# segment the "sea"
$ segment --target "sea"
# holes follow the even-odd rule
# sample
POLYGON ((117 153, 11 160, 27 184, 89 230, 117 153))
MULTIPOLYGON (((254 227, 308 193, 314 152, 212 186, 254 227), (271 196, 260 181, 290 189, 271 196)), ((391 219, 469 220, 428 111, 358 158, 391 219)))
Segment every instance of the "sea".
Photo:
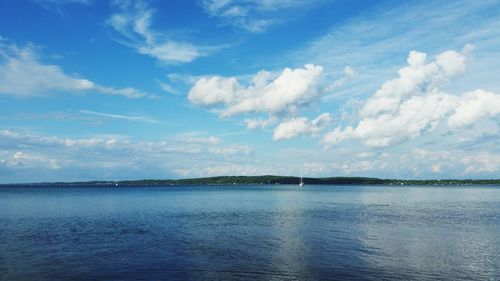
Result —
POLYGON ((0 188, 0 280, 500 280, 500 186, 316 186, 307 184, 303 187, 289 185, 114 187, 40 187, 4 186, 0 188))

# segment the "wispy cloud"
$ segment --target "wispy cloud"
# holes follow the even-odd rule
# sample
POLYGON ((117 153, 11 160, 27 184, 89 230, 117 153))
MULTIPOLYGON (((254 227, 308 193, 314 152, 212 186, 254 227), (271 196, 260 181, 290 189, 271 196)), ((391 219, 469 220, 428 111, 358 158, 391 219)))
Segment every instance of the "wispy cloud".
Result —
POLYGON ((87 5, 91 4, 94 0, 32 0, 32 2, 36 3, 43 7, 44 8, 49 11, 55 12, 61 15, 63 15, 63 9, 62 11, 63 6, 71 5, 72 4, 83 5, 87 5))
POLYGON ((72 5, 87 6, 91 5, 96 0, 30 0, 33 2, 39 5, 46 10, 50 12, 55 13, 62 17, 67 17, 66 11, 65 8, 72 5))
POLYGON ((124 115, 105 113, 87 110, 82 110, 78 112, 85 114, 102 117, 114 119, 119 119, 123 120, 139 122, 154 123, 159 123, 159 121, 155 119, 149 117, 143 116, 138 116, 124 115))
POLYGON ((162 90, 166 92, 171 94, 178 95, 180 94, 180 91, 175 88, 168 83, 159 81, 156 81, 162 90))
POLYGON ((170 73, 165 76, 166 80, 158 79, 156 81, 160 88, 165 92, 176 95, 186 94, 189 90, 200 78, 209 77, 204 75, 196 75, 176 73, 170 73))
POLYGON ((292 0, 274 0, 256 1, 234 0, 204 0, 199 3, 208 15, 219 18, 222 23, 226 25, 230 25, 255 33, 263 32, 272 26, 289 20, 294 17, 302 11, 308 8, 316 5, 323 1, 315 0, 306 1, 292 0))
POLYGON ((131 87, 121 88, 117 88, 100 85, 87 79, 65 73, 63 69, 57 65, 43 63, 39 60, 36 45, 30 44, 24 47, 20 47, 14 44, 10 44, 5 40, 0 38, 0 94, 22 97, 44 96, 49 95, 55 92, 62 92, 77 93, 92 92, 111 95, 117 95, 124 96, 128 98, 138 98, 146 96, 147 94, 131 87))
POLYGON ((71 4, 88 4, 92 2, 94 0, 31 0, 37 3, 44 4, 60 5, 71 4))
POLYGON ((118 42, 135 49, 138 53, 150 56, 163 63, 188 63, 200 57, 205 56, 218 49, 218 47, 210 46, 199 46, 185 41, 177 40, 152 28, 152 20, 155 10, 149 7, 145 1, 137 0, 130 0, 126 1, 115 1, 113 5, 118 11, 110 16, 106 23, 121 35, 118 39, 118 42))

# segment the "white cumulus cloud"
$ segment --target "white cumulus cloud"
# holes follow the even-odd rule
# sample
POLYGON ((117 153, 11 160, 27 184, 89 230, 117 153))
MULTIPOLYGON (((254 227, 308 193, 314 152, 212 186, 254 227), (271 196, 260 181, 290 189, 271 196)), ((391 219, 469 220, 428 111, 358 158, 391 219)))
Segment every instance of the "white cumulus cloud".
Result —
POLYGON ((465 93, 453 113, 448 120, 448 126, 453 129, 459 128, 465 126, 470 125, 485 117, 492 117, 500 114, 500 95, 479 89, 471 92, 465 93))
POLYGON ((189 101, 195 104, 205 106, 212 106, 222 104, 230 104, 235 100, 235 96, 237 91, 239 87, 237 80, 233 77, 227 78, 216 76, 212 77, 199 79, 192 88, 189 93, 188 97, 189 101))
POLYGON ((189 93, 188 98, 192 103, 203 106, 211 106, 222 105, 220 116, 225 117, 243 113, 255 113, 262 112, 271 115, 277 115, 291 113, 296 113, 300 107, 308 105, 318 97, 318 86, 323 67, 314 65, 305 65, 304 68, 299 68, 295 69, 285 68, 278 77, 272 80, 270 72, 262 71, 256 74, 253 79, 251 84, 247 86, 242 85, 233 77, 226 78, 217 76, 199 79, 192 88, 189 93))
POLYGON ((244 119, 247 129, 266 128, 278 124, 274 130, 273 139, 278 140, 289 139, 302 135, 317 136, 322 129, 332 121, 330 113, 325 113, 313 120, 299 116, 302 110, 319 101, 322 95, 326 90, 333 91, 354 77, 355 72, 352 67, 346 66, 342 75, 339 79, 329 84, 323 82, 323 66, 307 64, 303 67, 294 69, 286 68, 279 73, 274 73, 264 70, 260 71, 250 78, 248 83, 241 82, 237 77, 223 77, 219 76, 201 77, 194 84, 188 94, 188 99, 192 104, 204 107, 218 113, 219 117, 229 117, 241 115, 252 116, 244 119))
POLYGON ((385 147, 418 137, 425 132, 434 130, 438 124, 449 117, 448 125, 452 128, 468 125, 482 118, 496 116, 499 112, 500 95, 480 90, 462 95, 453 95, 443 91, 444 87, 450 79, 463 74, 466 68, 467 54, 471 51, 471 46, 466 46, 462 52, 446 51, 436 56, 435 60, 428 62, 426 53, 411 51, 407 59, 408 65, 399 70, 399 77, 385 82, 375 94, 365 102, 359 113, 359 121, 356 126, 338 127, 324 136, 321 142, 327 147, 349 139, 361 140, 365 145, 375 147, 385 147))
POLYGON ((302 135, 316 135, 322 130, 324 126, 332 121, 332 116, 328 113, 323 113, 315 119, 310 121, 305 117, 293 118, 289 120, 283 122, 278 125, 274 130, 273 139, 275 140, 290 139, 297 136, 302 135))
POLYGON ((259 128, 263 129, 268 127, 276 123, 277 119, 274 117, 269 117, 271 118, 264 119, 260 118, 256 118, 254 119, 248 118, 244 120, 247 128, 250 129, 254 129, 259 128))

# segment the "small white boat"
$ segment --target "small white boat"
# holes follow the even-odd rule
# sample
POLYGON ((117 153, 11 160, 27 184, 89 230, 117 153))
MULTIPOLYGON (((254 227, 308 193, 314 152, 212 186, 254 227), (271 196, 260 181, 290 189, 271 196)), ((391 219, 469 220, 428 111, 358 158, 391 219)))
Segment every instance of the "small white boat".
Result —
POLYGON ((299 187, 303 187, 304 185, 304 183, 302 175, 302 170, 301 173, 300 178, 299 187))

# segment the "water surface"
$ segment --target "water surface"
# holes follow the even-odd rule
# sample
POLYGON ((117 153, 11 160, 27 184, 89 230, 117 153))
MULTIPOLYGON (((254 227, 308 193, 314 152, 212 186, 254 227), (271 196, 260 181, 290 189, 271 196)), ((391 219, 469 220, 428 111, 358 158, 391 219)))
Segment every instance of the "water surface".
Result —
POLYGON ((500 187, 488 186, 446 187, 352 186, 309 186, 302 188, 294 186, 223 186, 96 188, 0 187, 0 280, 385 280, 425 280, 434 279, 457 280, 500 280, 500 187))

